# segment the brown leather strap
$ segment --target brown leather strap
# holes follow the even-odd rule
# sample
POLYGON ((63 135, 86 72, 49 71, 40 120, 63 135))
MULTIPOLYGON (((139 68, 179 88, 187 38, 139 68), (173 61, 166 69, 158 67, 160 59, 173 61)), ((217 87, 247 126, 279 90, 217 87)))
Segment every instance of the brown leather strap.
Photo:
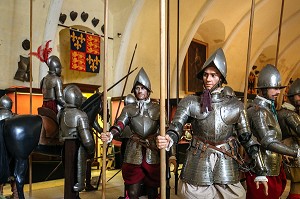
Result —
POLYGON ((146 138, 146 139, 139 136, 140 135, 134 134, 130 137, 130 139, 146 148, 149 148, 151 150, 155 150, 159 151, 160 150, 156 147, 153 147, 150 143, 150 141, 155 140, 156 136, 157 135, 151 135, 146 138))

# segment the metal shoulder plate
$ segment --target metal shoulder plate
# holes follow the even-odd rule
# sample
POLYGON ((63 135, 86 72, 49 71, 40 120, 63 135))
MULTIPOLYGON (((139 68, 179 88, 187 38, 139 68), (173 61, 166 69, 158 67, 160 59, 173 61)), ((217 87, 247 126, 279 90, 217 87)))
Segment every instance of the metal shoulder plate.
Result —
POLYGON ((133 104, 129 104, 127 105, 123 108, 121 113, 117 120, 117 121, 121 121, 125 126, 129 123, 130 118, 137 116, 139 113, 139 109, 137 108, 135 103, 133 104))
POLYGON ((222 92, 223 96, 232 96, 232 97, 236 96, 236 95, 234 91, 231 87, 227 86, 224 87, 222 92))
POLYGON ((89 126, 88 122, 88 118, 85 112, 82 111, 74 108, 64 111, 63 116, 63 120, 67 127, 74 128, 78 127, 79 122, 80 122, 82 126, 81 128, 88 128, 89 126), (81 122, 83 121, 87 121, 87 124, 81 122))
POLYGON ((155 103, 150 102, 152 103, 151 104, 148 110, 149 116, 152 120, 159 120, 160 118, 160 108, 159 104, 155 103))
POLYGON ((124 100, 124 104, 125 106, 131 104, 135 104, 136 102, 136 98, 131 94, 130 94, 126 96, 124 100))

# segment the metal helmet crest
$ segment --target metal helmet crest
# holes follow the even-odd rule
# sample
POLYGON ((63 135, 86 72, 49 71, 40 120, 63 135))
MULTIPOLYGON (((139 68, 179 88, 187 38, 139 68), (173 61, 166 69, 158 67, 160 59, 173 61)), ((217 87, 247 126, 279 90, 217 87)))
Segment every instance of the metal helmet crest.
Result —
POLYGON ((132 88, 131 93, 134 93, 134 89, 136 85, 137 83, 138 85, 138 83, 142 85, 150 92, 152 92, 151 87, 151 83, 148 76, 143 68, 144 67, 142 67, 136 77, 133 83, 133 87, 132 88))
POLYGON ((12 109, 12 105, 13 103, 11 99, 11 98, 6 95, 3 95, 0 99, 0 109, 12 110, 10 109, 12 109))
POLYGON ((278 70, 274 65, 268 64, 260 71, 258 79, 257 89, 270 88, 279 88, 279 89, 287 87, 281 85, 281 78, 280 74, 278 70))
POLYGON ((299 94, 300 94, 300 80, 298 77, 291 85, 289 88, 287 95, 288 97, 293 96, 299 94))
POLYGON ((206 60, 200 71, 197 75, 197 76, 198 79, 202 79, 204 71, 207 67, 213 66, 216 67, 221 74, 224 80, 224 83, 227 84, 226 75, 227 77, 227 64, 226 60, 225 55, 222 48, 219 48, 206 60))
POLYGON ((77 85, 71 84, 66 87, 63 92, 64 94, 64 98, 68 106, 69 105, 74 106, 78 108, 79 107, 80 107, 83 101, 83 96, 81 91, 77 85))

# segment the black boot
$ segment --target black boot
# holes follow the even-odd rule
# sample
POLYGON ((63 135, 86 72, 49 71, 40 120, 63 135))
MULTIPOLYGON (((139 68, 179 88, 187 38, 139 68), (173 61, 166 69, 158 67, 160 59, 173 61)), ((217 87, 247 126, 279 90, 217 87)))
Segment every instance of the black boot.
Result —
POLYGON ((158 188, 156 187, 147 187, 147 191, 148 199, 157 199, 158 197, 158 188))

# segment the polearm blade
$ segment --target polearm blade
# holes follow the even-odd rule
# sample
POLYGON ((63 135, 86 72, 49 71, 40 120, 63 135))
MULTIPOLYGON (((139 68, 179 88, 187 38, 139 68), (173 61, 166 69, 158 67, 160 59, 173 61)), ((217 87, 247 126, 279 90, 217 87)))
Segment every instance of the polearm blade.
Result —
MULTIPOLYGON (((108 90, 107 88, 107 92, 113 88, 127 77, 133 73, 138 67, 137 67, 131 71, 126 75, 123 77, 109 88, 108 90)), ((94 99, 88 103, 84 108, 83 106, 81 110, 86 111, 89 106, 90 108, 90 105, 94 104, 96 100, 97 101, 99 99, 102 94, 103 93, 98 92, 99 95, 94 99)))
POLYGON ((135 71, 138 67, 137 67, 131 71, 126 75, 123 77, 109 88, 108 87, 107 92, 117 85, 119 83, 129 76, 129 75, 135 71))

